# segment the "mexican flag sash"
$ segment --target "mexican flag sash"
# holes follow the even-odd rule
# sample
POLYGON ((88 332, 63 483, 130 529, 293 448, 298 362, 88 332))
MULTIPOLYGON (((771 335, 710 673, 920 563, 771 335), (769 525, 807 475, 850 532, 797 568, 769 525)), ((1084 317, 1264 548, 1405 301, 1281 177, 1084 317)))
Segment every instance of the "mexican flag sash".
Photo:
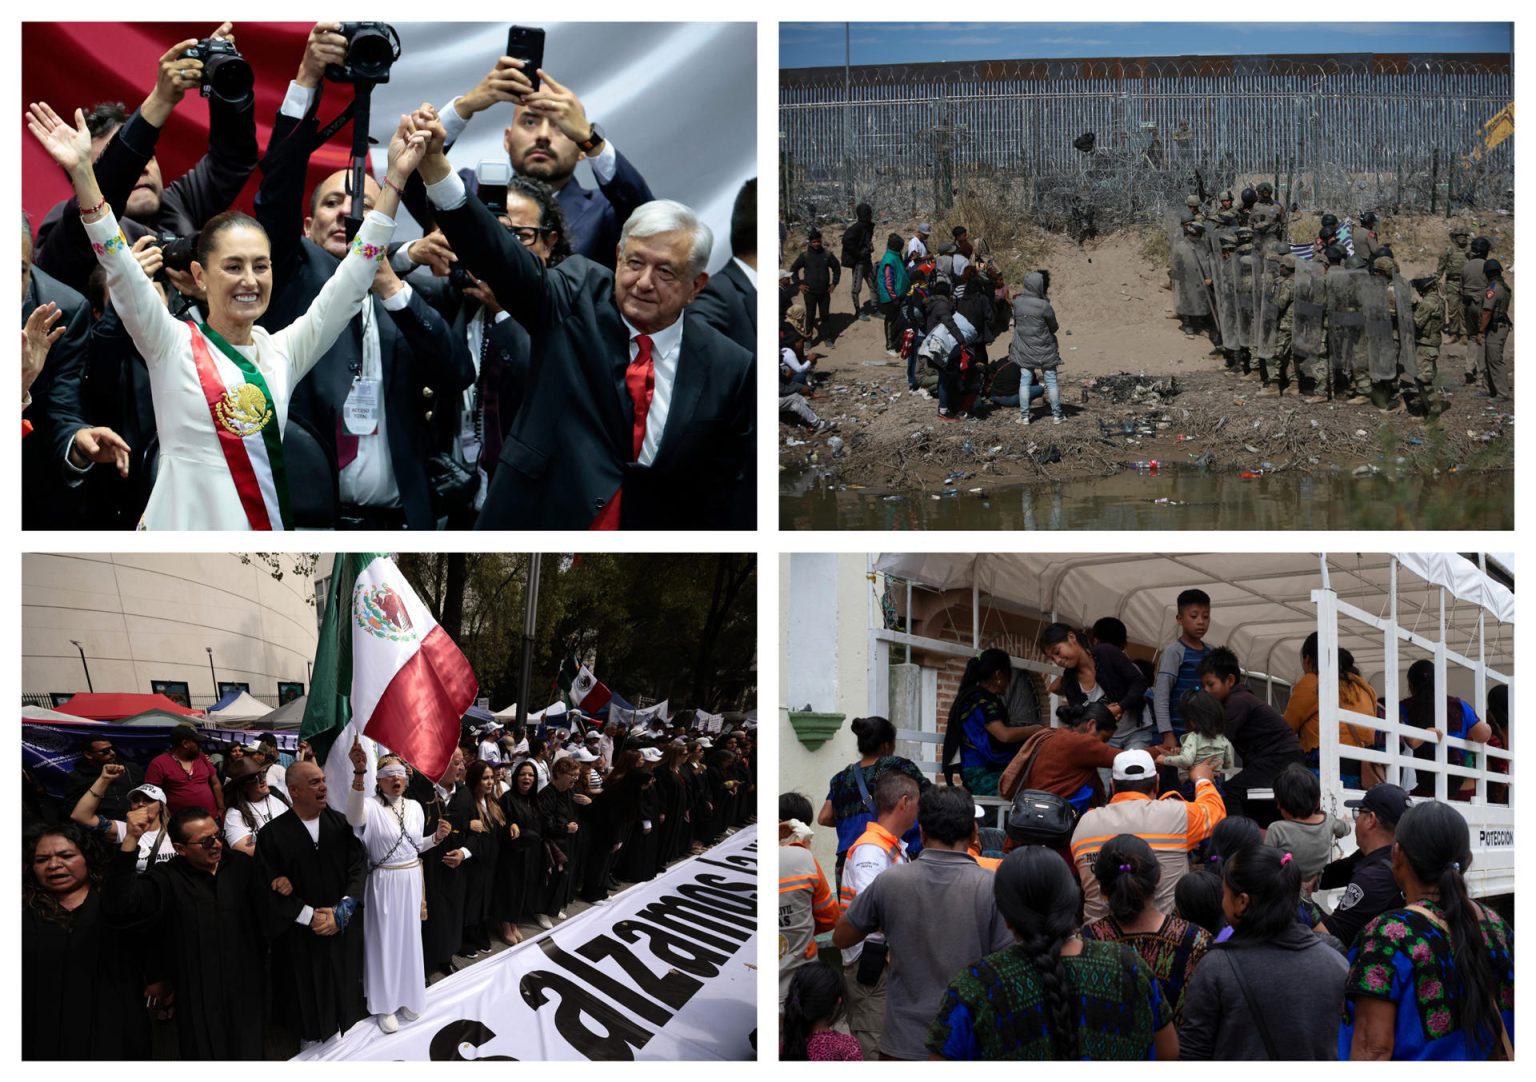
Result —
POLYGON ((291 508, 277 414, 269 389, 259 370, 206 323, 196 324, 189 320, 193 358, 214 426, 240 500, 253 530, 282 530, 291 528, 291 508), (229 387, 209 347, 210 340, 246 380, 229 387))

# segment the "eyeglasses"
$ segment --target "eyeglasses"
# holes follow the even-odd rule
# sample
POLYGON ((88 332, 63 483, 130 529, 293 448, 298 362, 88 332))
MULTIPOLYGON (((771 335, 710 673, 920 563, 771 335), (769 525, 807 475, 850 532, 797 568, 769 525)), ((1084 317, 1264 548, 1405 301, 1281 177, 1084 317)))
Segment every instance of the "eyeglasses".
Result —
POLYGON ((222 840, 220 836, 216 834, 197 840, 180 843, 189 846, 198 846, 206 850, 211 851, 217 848, 222 844, 222 840))
POLYGON ((554 230, 542 227, 508 226, 508 230, 516 236, 525 247, 532 247, 537 243, 541 236, 554 232, 554 230))

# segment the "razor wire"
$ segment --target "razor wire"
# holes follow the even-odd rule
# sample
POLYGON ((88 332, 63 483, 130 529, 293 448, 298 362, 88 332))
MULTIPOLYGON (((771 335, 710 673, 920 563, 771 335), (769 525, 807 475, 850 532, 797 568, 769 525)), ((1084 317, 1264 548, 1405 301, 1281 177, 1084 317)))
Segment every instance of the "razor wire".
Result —
POLYGON ((1486 127, 1513 99, 1508 67, 1440 59, 1347 58, 1321 63, 1262 56, 1151 61, 1010 61, 858 68, 850 73, 830 68, 781 71, 780 110, 781 214, 786 221, 835 220, 850 216, 853 203, 870 202, 882 219, 941 215, 966 194, 1004 202, 1049 229, 1115 228, 1156 222, 1166 208, 1203 189, 1207 197, 1269 180, 1278 199, 1301 210, 1346 213, 1510 208, 1513 197, 1514 136, 1488 150, 1486 127), (1073 144, 1093 132, 1090 151, 1073 144))

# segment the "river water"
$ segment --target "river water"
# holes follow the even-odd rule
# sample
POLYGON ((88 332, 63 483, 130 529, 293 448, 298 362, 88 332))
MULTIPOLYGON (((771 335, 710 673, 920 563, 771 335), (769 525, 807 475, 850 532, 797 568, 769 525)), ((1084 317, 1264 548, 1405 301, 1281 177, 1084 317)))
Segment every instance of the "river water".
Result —
POLYGON ((904 493, 829 488, 826 477, 815 470, 781 477, 780 524, 784 530, 890 530, 913 529, 1036 530, 1513 530, 1513 472, 1508 470, 1391 478, 1384 476, 1355 477, 1344 472, 1311 474, 1295 471, 1246 479, 1232 473, 1194 471, 1125 472, 1106 478, 997 487, 977 480, 959 482, 957 494, 935 497, 941 490, 904 493), (967 493, 972 487, 984 487, 982 495, 967 493))

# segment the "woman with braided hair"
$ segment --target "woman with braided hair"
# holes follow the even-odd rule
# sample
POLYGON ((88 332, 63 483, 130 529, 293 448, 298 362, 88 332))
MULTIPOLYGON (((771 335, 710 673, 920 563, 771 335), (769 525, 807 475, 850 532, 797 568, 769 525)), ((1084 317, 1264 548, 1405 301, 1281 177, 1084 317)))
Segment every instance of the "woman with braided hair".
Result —
POLYGON ((1212 941, 1210 933, 1179 917, 1161 912, 1156 905, 1156 892, 1163 871, 1149 844, 1139 836, 1123 833, 1106 842, 1095 860, 1094 872, 1110 910, 1109 915, 1087 924, 1082 931, 1086 937, 1107 942, 1121 942, 1137 951, 1157 979, 1176 1026, 1181 1018, 1186 984, 1212 941))
POLYGON ((1461 814, 1445 803, 1417 802, 1398 821, 1392 855, 1392 871, 1406 901, 1405 907, 1386 912, 1365 925, 1355 942, 1345 989, 1345 1020, 1339 1031, 1339 1056, 1355 1059, 1454 1060, 1513 1059, 1514 987, 1512 931, 1500 915, 1470 899, 1464 876, 1471 863, 1468 824, 1461 814))
POLYGON ((364 986, 368 1008, 385 1034, 397 1032, 400 1018, 413 1022, 424 1009, 425 987, 421 922, 425 918, 424 884, 420 853, 445 838, 450 826, 447 816, 440 819, 436 838, 423 837, 425 814, 419 802, 403 796, 407 782, 407 766, 397 755, 383 757, 377 771, 377 797, 369 800, 362 791, 368 754, 356 739, 348 754, 354 766, 354 786, 348 791, 347 820, 367 850, 369 869, 363 901, 365 959, 364 986))
POLYGON ((1082 889, 1058 854, 1041 846, 1029 846, 1009 852, 995 874, 996 903, 1018 942, 967 967, 947 988, 926 1043, 934 1058, 973 1060, 1102 1060, 1178 1058, 1178 1043, 1172 1019, 1155 977, 1137 954, 1122 944, 1084 939, 1077 931, 1082 889))

